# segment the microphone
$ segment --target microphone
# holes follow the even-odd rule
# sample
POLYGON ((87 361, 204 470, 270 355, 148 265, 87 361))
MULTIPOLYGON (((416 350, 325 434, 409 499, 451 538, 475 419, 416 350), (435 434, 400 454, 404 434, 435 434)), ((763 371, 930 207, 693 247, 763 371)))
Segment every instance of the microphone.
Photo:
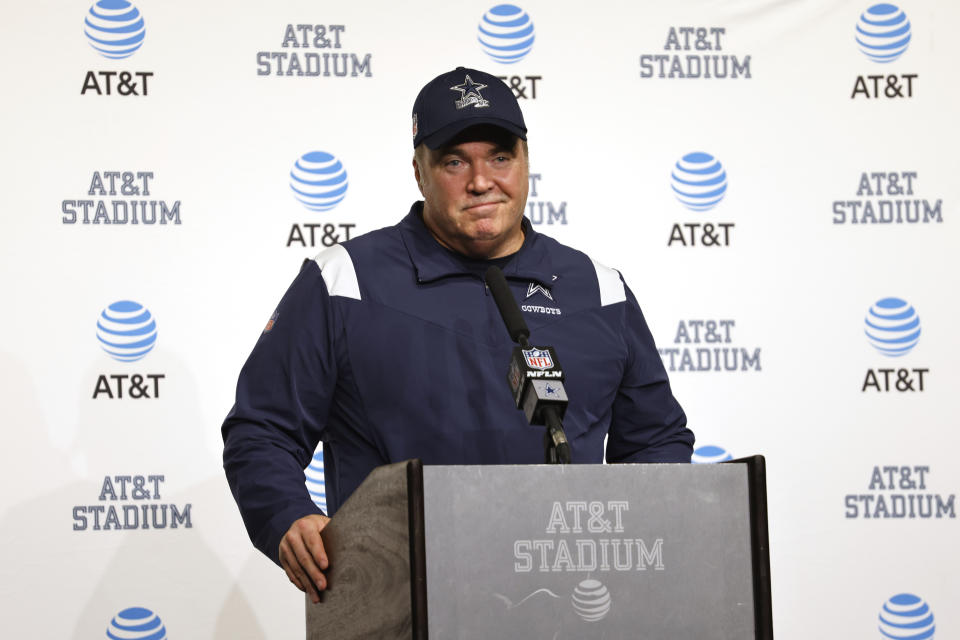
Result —
POLYGON ((564 375, 553 347, 532 347, 529 342, 529 330, 503 274, 497 266, 490 266, 485 275, 485 279, 509 334, 512 340, 522 345, 513 349, 507 379, 517 408, 523 410, 529 424, 547 426, 547 432, 545 440, 547 462, 570 463, 570 448, 562 426, 562 420, 569 402, 563 385, 564 375))
POLYGON ((511 292, 501 269, 495 265, 489 267, 485 275, 485 279, 509 334, 512 340, 525 347, 529 346, 528 339, 530 334, 521 312, 511 292))

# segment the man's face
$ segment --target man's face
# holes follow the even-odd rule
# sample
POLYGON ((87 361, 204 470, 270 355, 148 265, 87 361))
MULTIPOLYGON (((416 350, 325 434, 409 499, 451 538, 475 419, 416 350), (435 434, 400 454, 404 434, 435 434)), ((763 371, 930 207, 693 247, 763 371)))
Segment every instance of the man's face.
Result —
POLYGON ((414 160, 415 175, 425 202, 423 214, 425 224, 437 240, 445 246, 467 256, 487 259, 501 257, 516 252, 524 242, 521 226, 529 185, 527 156, 519 138, 497 127, 480 126, 467 129, 441 148, 433 150, 421 145, 417 150, 414 160))

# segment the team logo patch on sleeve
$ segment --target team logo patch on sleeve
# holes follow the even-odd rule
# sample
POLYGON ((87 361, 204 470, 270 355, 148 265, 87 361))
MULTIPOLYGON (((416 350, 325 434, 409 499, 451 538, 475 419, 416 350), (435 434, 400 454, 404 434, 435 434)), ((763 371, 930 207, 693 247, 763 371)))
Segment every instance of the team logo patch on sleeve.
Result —
POLYGON ((277 309, 271 316, 263 329, 262 334, 269 333, 274 327, 279 315, 279 311, 277 309))
POLYGON ((554 366, 554 362, 549 351, 535 348, 530 350, 522 350, 522 353, 528 366, 535 369, 541 370, 552 369, 554 366))

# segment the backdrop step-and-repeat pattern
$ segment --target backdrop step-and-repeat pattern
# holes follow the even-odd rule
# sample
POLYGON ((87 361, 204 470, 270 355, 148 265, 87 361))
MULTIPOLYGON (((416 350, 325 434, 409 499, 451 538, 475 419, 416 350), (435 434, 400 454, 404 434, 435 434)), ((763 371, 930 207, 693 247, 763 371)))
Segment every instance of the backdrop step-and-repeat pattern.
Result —
MULTIPOLYGON (((267 3, 100 0, 97 4, 38 1, 7 6, 2 25, 2 196, 7 229, 0 239, 3 424, 0 556, 5 635, 58 638, 289 638, 303 634, 303 600, 279 570, 250 546, 221 472, 219 426, 231 403, 238 370, 302 260, 332 244, 398 221, 418 194, 413 181, 410 107, 427 80, 461 64, 502 76, 521 101, 530 130, 531 176, 527 214, 535 227, 621 271, 642 304, 675 390, 697 435, 698 464, 757 453, 767 456, 775 629, 780 638, 960 638, 956 459, 960 341, 952 336, 959 284, 954 207, 959 200, 959 5, 945 0, 676 2, 324 2, 289 0, 267 3)), ((305 473, 305 490, 323 502, 322 452, 305 473)))

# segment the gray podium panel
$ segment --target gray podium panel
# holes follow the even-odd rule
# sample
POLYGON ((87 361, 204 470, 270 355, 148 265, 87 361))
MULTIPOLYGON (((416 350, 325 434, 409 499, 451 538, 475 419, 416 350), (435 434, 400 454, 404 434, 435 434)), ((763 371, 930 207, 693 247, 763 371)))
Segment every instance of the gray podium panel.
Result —
POLYGON ((753 638, 755 633, 749 497, 746 464, 720 465, 427 466, 423 468, 428 627, 429 638, 547 638, 627 638, 725 640, 753 638))
POLYGON ((321 604, 315 605, 306 597, 306 640, 363 640, 371 638, 411 638, 411 597, 408 463, 398 463, 376 468, 363 483, 362 490, 356 491, 321 533, 330 564, 325 574, 329 588, 321 593, 321 604))

